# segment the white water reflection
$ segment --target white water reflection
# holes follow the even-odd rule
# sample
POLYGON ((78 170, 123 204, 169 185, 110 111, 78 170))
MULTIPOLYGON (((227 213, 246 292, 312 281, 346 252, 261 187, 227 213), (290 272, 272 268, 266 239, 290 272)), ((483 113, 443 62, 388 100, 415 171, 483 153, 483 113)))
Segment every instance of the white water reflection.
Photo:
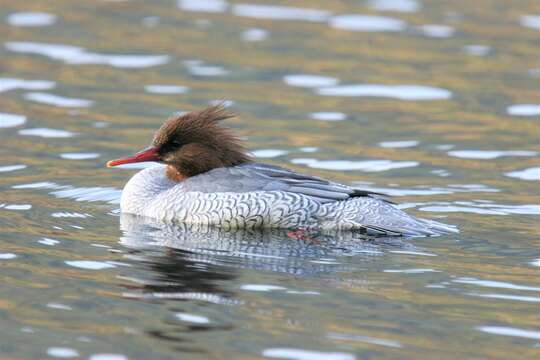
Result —
POLYGON ((50 246, 54 246, 60 243, 60 241, 58 240, 47 238, 43 238, 39 240, 38 239, 38 243, 42 244, 43 245, 50 246))
POLYGON ((46 138, 67 138, 75 136, 76 134, 72 132, 64 130, 57 129, 43 128, 31 128, 27 129, 23 129, 18 131, 19 135, 32 136, 36 136, 46 138))
POLYGON ((9 172, 15 171, 27 168, 27 166, 22 164, 16 164, 18 165, 14 165, 0 166, 0 173, 9 172))
POLYGON ((157 84, 153 85, 147 85, 144 87, 145 91, 149 93, 160 94, 181 94, 185 93, 190 89, 186 86, 172 85, 160 85, 157 84))
POLYGON ((417 85, 393 85, 371 84, 356 84, 351 85, 345 85, 324 87, 320 87, 315 90, 317 94, 325 96, 363 97, 375 97, 390 98, 402 100, 417 101, 440 100, 450 99, 452 96, 452 92, 441 88, 417 85))
POLYGON ((76 201, 86 201, 91 202, 100 201, 107 202, 113 204, 119 204, 122 191, 118 189, 110 187, 81 187, 61 186, 62 189, 51 192, 51 194, 59 198, 68 198, 73 199, 76 201))
POLYGON ((98 153, 63 153, 59 155, 61 158, 71 160, 85 160, 98 158, 101 155, 98 153))
POLYGON ((142 19, 142 24, 147 27, 155 27, 159 24, 160 20, 160 17, 158 16, 147 16, 143 18, 142 19))
POLYGON ((509 115, 518 116, 539 116, 540 114, 540 104, 518 104, 507 107, 507 112, 509 115))
POLYGON ((235 4, 232 9, 232 13, 237 16, 260 19, 277 20, 296 20, 314 22, 325 22, 331 14, 331 12, 323 10, 294 7, 273 5, 243 4, 235 4))
POLYGON ((318 75, 304 74, 291 74, 283 77, 283 80, 287 85, 299 87, 313 88, 320 87, 333 86, 339 84, 339 79, 331 77, 318 75))
POLYGON ((128 360, 128 357, 122 354, 104 353, 100 353, 98 354, 94 354, 89 357, 88 360, 128 360))
POLYGON ((251 151, 252 156, 259 158, 273 158, 285 155, 289 152, 285 150, 275 149, 259 149, 257 150, 251 151))
POLYGON ((509 177, 518 178, 524 180, 540 180, 540 167, 534 167, 526 169, 519 171, 508 172, 504 174, 509 177))
POLYGON ((389 17, 371 15, 355 14, 347 14, 332 17, 329 21, 330 27, 344 30, 364 32, 397 32, 402 31, 407 27, 407 23, 405 21, 389 17))
MULTIPOLYGON (((383 187, 377 187, 364 184, 359 182, 354 182, 356 186, 365 190, 386 194, 389 196, 425 196, 466 192, 499 192, 499 189, 491 188, 484 185, 468 186, 449 185, 448 187, 434 187, 420 186, 416 188, 383 187)), ((436 202, 430 204, 448 205, 451 203, 443 202, 436 202)), ((417 204, 413 204, 409 207, 413 207, 419 205, 426 205, 426 203, 417 204)))
POLYGON ((419 207, 419 211, 452 213, 453 212, 470 213, 486 215, 509 215, 513 214, 528 215, 540 215, 540 204, 507 205, 499 204, 468 202, 457 202, 453 203, 435 202, 426 206, 419 207))
POLYGON ((266 292, 273 291, 286 290, 286 288, 281 286, 264 284, 244 284, 239 287, 243 290, 249 291, 260 292, 266 292))
POLYGON ((383 11, 406 12, 416 12, 420 10, 421 6, 418 0, 368 0, 367 5, 371 8, 378 11, 383 11))
POLYGON ((520 23, 522 26, 538 30, 540 30, 540 15, 525 15, 520 18, 520 23))
POLYGON ((90 64, 107 65, 118 68, 146 68, 166 64, 170 58, 168 55, 126 55, 106 54, 91 52, 81 47, 60 44, 29 42, 6 42, 4 45, 7 50, 18 53, 43 55, 54 60, 58 60, 68 64, 90 64))
POLYGON ((387 269, 383 270, 383 272, 388 273, 395 273, 414 274, 419 274, 428 273, 441 272, 441 271, 429 268, 414 268, 410 269, 387 269))
POLYGON ((54 309, 62 310, 66 310, 69 311, 74 309, 70 306, 58 303, 49 303, 45 305, 47 306, 46 307, 54 309))
POLYGON ((0 204, 0 208, 2 208, 7 210, 24 211, 29 210, 33 207, 32 206, 31 204, 0 204))
POLYGON ((482 280, 474 278, 469 278, 464 277, 451 280, 455 283, 476 285, 482 287, 499 288, 515 290, 530 291, 540 291, 540 287, 534 287, 522 285, 512 284, 514 283, 496 281, 486 280, 482 280))
POLYGON ((487 294, 485 293, 466 293, 466 295, 484 298, 492 299, 511 300, 515 301, 532 302, 540 302, 540 297, 528 296, 523 296, 507 294, 497 294, 491 293, 487 294))
POLYGON ((51 357, 60 358, 71 358, 78 357, 80 356, 78 351, 72 348, 64 347, 51 347, 47 349, 47 355, 51 357))
POLYGON ((520 150, 504 151, 496 151, 474 150, 456 150, 454 151, 449 151, 448 155, 459 158, 468 159, 495 159, 501 157, 515 156, 516 157, 527 157, 539 155, 537 151, 524 151, 520 150))
POLYGON ((13 90, 19 89, 32 90, 46 90, 54 88, 56 84, 55 82, 46 80, 27 80, 15 78, 0 78, 0 92, 8 91, 13 90))
POLYGON ((412 140, 405 140, 403 141, 388 141, 380 142, 379 145, 380 146, 384 148, 405 148, 414 147, 418 145, 420 141, 412 140))
POLYGON ((327 334, 328 338, 333 340, 348 341, 364 342, 365 343, 383 346, 395 348, 401 348, 404 346, 400 342, 392 340, 376 338, 368 336, 359 335, 353 334, 331 332, 327 334))
POLYGON ((119 204, 122 190, 111 187, 74 187, 70 185, 61 185, 51 182, 36 182, 38 183, 21 184, 12 186, 13 189, 40 189, 55 190, 49 193, 58 198, 68 198, 77 201, 86 201, 91 202, 100 201, 107 202, 111 204, 119 204))
POLYGON ((341 121, 345 120, 348 116, 344 113, 340 112, 314 112, 310 114, 311 118, 316 120, 325 121, 341 121))
POLYGON ((92 105, 94 101, 83 99, 77 98, 73 98, 65 97, 53 94, 38 92, 25 93, 24 98, 28 100, 40 103, 51 105, 58 107, 88 107, 92 105))
POLYGON ((91 270, 100 270, 113 268, 117 267, 115 265, 107 262, 96 261, 84 260, 75 260, 73 261, 65 261, 66 264, 70 266, 82 269, 91 270))
POLYGON ((54 24, 57 19, 56 15, 48 13, 40 12, 20 12, 16 13, 13 13, 7 16, 6 20, 9 25, 13 26, 26 27, 30 27, 49 26, 54 24))
POLYGON ((472 44, 470 45, 465 45, 463 48, 466 53, 470 55, 477 56, 485 56, 489 54, 492 48, 486 45, 472 44))
POLYGON ((262 355, 269 358, 279 359, 300 360, 356 360, 356 356, 350 353, 340 352, 330 352, 316 351, 292 348, 268 348, 263 351, 262 355))
POLYGON ((450 26, 444 25, 429 24, 427 25, 423 25, 419 27, 419 30, 425 35, 429 37, 438 38, 448 38, 453 36, 455 32, 454 28, 450 26))
POLYGON ((185 11, 198 12, 218 13, 227 11, 228 5, 227 1, 223 0, 178 0, 177 5, 179 8, 185 11))
POLYGON ((229 71, 220 66, 210 65, 206 65, 203 61, 199 60, 189 60, 184 62, 190 74, 196 76, 205 77, 224 76, 229 74, 229 71))
POLYGON ((381 172, 396 169, 414 167, 418 166, 420 164, 415 161, 402 161, 380 160, 367 160, 363 161, 341 160, 320 160, 312 158, 298 158, 290 160, 292 164, 305 165, 312 168, 329 170, 350 171, 381 172))
POLYGON ((204 316, 185 313, 179 313, 175 314, 175 317, 180 320, 186 322, 198 324, 206 324, 210 323, 210 320, 206 317, 204 316))
POLYGON ((17 126, 23 125, 26 121, 26 116, 16 114, 4 113, 0 113, 0 128, 16 127, 17 126))
POLYGON ((531 339, 540 340, 540 331, 520 329, 518 328, 498 326, 480 326, 476 328, 483 332, 497 335, 501 335, 531 339))
POLYGON ((251 42, 257 42, 265 40, 268 36, 268 31, 265 30, 260 28, 251 28, 244 31, 243 31, 241 36, 244 41, 251 42))

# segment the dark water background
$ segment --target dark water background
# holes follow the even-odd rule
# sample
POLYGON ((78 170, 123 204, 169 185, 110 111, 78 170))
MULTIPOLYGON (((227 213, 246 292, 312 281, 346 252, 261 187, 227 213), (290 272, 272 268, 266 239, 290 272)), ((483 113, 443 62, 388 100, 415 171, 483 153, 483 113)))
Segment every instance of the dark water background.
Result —
POLYGON ((535 0, 422 1, 412 0, 228 2, 222 1, 14 1, 0 0, 0 359, 87 358, 94 360, 143 359, 484 359, 531 359, 540 357, 540 156, 540 2, 535 0), (147 223, 118 215, 120 189, 136 169, 105 169, 106 160, 131 153, 149 143, 153 132, 171 112, 197 109, 224 98, 239 116, 228 123, 246 139, 250 150, 262 160, 344 182, 388 192, 411 213, 458 225, 463 233, 457 236, 364 242, 344 234, 326 234, 310 240, 292 240, 286 232, 224 232, 147 223))

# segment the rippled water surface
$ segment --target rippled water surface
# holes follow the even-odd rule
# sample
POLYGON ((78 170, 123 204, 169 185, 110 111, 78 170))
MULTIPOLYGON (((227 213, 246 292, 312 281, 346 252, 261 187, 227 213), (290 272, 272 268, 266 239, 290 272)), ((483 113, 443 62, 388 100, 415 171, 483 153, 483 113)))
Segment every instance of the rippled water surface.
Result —
POLYGON ((182 0, 174 1, 1 1, 0 6, 0 243, 0 359, 82 358, 95 360, 140 359, 499 359, 540 358, 540 2, 533 0, 491 0, 442 2, 433 0, 269 1, 182 0), (221 99, 240 117, 228 122, 247 142, 252 155, 265 161, 392 195, 410 213, 460 226, 460 235, 435 238, 365 240, 342 232, 306 237, 284 231, 234 232, 176 226, 119 215, 121 187, 139 168, 105 169, 105 161, 143 148, 168 114, 198 109, 221 99))

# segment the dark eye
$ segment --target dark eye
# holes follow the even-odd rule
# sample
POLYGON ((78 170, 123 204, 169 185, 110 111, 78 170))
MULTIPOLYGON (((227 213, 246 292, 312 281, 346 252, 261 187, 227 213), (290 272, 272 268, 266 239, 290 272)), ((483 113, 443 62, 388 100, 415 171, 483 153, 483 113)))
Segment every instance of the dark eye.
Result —
POLYGON ((172 140, 170 144, 171 144, 172 147, 178 147, 182 146, 182 142, 180 140, 176 139, 174 140, 172 140))

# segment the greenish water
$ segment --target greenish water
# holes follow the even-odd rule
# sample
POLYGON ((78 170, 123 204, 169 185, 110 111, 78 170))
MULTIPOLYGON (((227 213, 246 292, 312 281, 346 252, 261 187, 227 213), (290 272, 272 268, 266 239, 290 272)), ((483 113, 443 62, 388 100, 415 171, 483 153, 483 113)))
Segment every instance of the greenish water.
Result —
POLYGON ((0 359, 89 358, 94 360, 133 359, 531 359, 540 356, 540 187, 540 2, 532 0, 428 1, 288 1, 272 2, 202 1, 43 1, 21 2, 0 0, 0 280, 0 359), (137 169, 105 169, 105 161, 131 153, 148 144, 154 131, 171 112, 197 109, 224 98, 239 117, 229 121, 258 159, 335 180, 388 193, 412 214, 458 225, 462 233, 455 236, 362 242, 343 234, 296 241, 285 232, 226 233, 145 222, 118 214, 120 190, 137 169))

